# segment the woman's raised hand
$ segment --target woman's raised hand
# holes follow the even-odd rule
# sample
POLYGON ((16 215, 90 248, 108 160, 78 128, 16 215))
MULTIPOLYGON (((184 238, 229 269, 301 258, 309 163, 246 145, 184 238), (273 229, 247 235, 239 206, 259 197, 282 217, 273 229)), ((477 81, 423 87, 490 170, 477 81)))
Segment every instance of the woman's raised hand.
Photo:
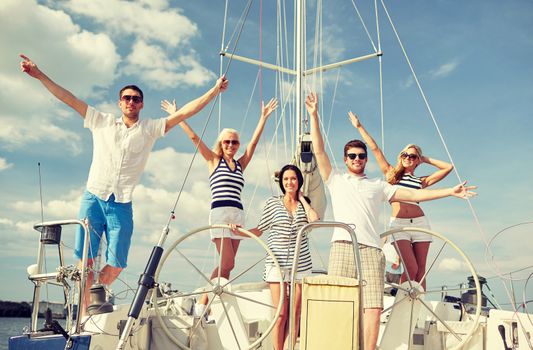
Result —
POLYGON ((174 99, 172 103, 167 100, 162 100, 161 103, 161 109, 169 114, 170 114, 174 113, 177 109, 175 100, 174 99))
POLYGON ((263 100, 262 105, 262 117, 267 118, 273 111, 277 109, 278 105, 278 101, 277 98, 271 98, 269 102, 265 105, 263 100))

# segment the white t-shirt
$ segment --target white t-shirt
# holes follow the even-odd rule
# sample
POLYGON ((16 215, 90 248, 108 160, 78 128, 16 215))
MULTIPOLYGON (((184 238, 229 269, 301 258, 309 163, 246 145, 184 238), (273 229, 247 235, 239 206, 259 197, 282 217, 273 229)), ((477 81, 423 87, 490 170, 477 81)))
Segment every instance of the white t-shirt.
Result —
MULTIPOLYGON (((374 247, 381 248, 381 242, 379 236, 379 215, 382 208, 382 203, 390 200, 396 190, 393 186, 380 179, 369 179, 365 176, 358 176, 347 173, 343 173, 333 170, 325 183, 330 193, 334 220, 342 223, 355 225, 355 232, 357 236, 358 243, 374 247)), ((335 228, 332 238, 332 242, 342 240, 351 241, 351 236, 346 230, 339 228, 335 228)))
POLYGON ((121 118, 117 118, 111 114, 102 113, 89 106, 84 121, 84 127, 90 129, 93 135, 93 156, 87 183, 87 190, 103 200, 108 200, 111 194, 115 194, 115 201, 121 203, 131 202, 133 190, 139 181, 151 151, 156 139, 165 135, 166 118, 140 120, 128 129, 121 118))

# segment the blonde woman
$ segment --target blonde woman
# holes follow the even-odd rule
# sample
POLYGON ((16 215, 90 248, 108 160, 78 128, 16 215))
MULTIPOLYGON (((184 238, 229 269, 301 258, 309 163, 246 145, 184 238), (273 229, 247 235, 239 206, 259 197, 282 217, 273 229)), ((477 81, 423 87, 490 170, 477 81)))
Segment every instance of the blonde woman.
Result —
MULTIPOLYGON (((198 146, 198 150, 207 163, 209 174, 209 183, 211 191, 211 207, 209 219, 210 225, 217 224, 230 224, 234 226, 244 226, 244 214, 241 199, 241 192, 244 185, 243 173, 251 160, 268 118, 278 105, 277 98, 272 98, 266 105, 262 104, 261 115, 251 140, 247 146, 243 155, 235 160, 236 154, 240 147, 239 133, 235 130, 227 128, 222 130, 218 136, 212 150, 203 142, 187 123, 179 124, 194 144, 198 146)), ((242 236, 235 233, 228 229, 211 230, 211 239, 215 243, 217 251, 221 255, 220 271, 216 267, 211 275, 211 279, 219 276, 228 279, 235 263, 235 258, 242 236)), ((208 301, 207 294, 203 294, 195 309, 196 316, 202 316, 208 301)), ((162 109, 170 114, 176 110, 176 104, 165 100, 161 104, 162 109)))
MULTIPOLYGON (((399 152, 395 166, 390 164, 374 140, 362 125, 357 116, 350 111, 349 116, 353 126, 357 129, 375 157, 380 168, 386 177, 386 181, 395 186, 416 190, 428 187, 440 181, 452 171, 453 165, 443 161, 424 156, 420 147, 413 144, 409 144, 399 152), (424 163, 434 166, 437 170, 430 175, 417 177, 414 172, 416 168, 424 163)), ((427 281, 421 279, 425 276, 427 255, 432 238, 431 236, 420 232, 398 232, 394 236, 401 258, 404 262, 406 269, 402 275, 401 282, 405 282, 408 276, 410 280, 420 282, 425 290, 427 281)), ((391 203, 392 209, 390 224, 390 228, 405 227, 417 227, 429 229, 430 225, 421 207, 417 203, 396 201, 391 203)))

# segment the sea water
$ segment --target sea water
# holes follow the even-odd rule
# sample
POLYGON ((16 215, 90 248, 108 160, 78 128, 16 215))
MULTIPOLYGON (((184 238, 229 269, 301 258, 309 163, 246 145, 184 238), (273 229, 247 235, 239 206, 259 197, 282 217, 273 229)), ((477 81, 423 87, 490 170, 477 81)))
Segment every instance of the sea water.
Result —
MULTIPOLYGON (((30 318, 6 317, 0 317, 0 350, 7 350, 9 338, 15 336, 22 335, 25 330, 30 328, 30 318)), ((44 323, 44 318, 39 318, 37 326, 41 328, 44 323)), ((65 324, 65 320, 57 320, 63 327, 65 324)))
POLYGON ((29 328, 30 324, 30 318, 3 317, 0 317, 0 350, 8 350, 8 341, 10 337, 22 334, 25 327, 29 328))

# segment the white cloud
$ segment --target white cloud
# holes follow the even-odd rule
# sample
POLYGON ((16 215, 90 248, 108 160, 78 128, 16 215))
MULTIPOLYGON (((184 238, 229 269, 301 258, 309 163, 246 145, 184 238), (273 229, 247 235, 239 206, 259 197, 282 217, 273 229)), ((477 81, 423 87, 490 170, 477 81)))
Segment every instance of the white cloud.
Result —
POLYGON ((51 9, 30 0, 7 0, 1 2, 0 21, 4 27, 11 30, 0 32, 0 51, 12 54, 0 61, 0 85, 4 86, 0 100, 1 105, 0 120, 3 126, 0 132, 0 139, 8 149, 15 149, 30 144, 38 144, 45 140, 52 146, 60 145, 72 154, 77 154, 81 152, 79 144, 80 138, 77 134, 64 128, 64 119, 71 118, 76 114, 57 100, 36 80, 20 72, 18 53, 23 53, 30 57, 38 66, 54 80, 81 98, 99 95, 98 89, 105 88, 112 83, 116 66, 119 60, 115 45, 107 35, 102 33, 95 34, 82 29, 64 12, 51 9))
POLYGON ((36 120, 29 121, 27 120, 20 120, 20 118, 0 115, 0 120, 5 123, 4 127, 0 129, 0 140, 4 141, 6 149, 15 149, 24 145, 32 143, 38 143, 42 141, 50 141, 67 145, 67 149, 74 155, 81 153, 82 149, 79 142, 81 139, 79 135, 56 125, 36 120))
POLYGON ((6 159, 1 157, 0 158, 0 171, 2 171, 10 168, 14 165, 12 163, 8 163, 6 159))
POLYGON ((415 81, 413 77, 410 74, 404 81, 400 82, 400 87, 403 89, 407 89, 414 85, 415 81))
POLYGON ((127 58, 128 64, 123 71, 128 74, 137 75, 147 83, 151 87, 155 89, 161 89, 171 87, 176 87, 183 84, 195 86, 202 86, 216 77, 215 74, 209 71, 198 62, 193 52, 187 55, 181 55, 178 60, 167 55, 165 48, 158 45, 151 45, 141 40, 135 43, 131 53, 127 58))
POLYGON ((13 225, 13 221, 10 219, 4 218, 0 218, 0 225, 12 226, 13 225))
MULTIPOLYGON (((168 190, 176 190, 183 180, 186 171, 189 167, 194 154, 178 152, 173 148, 168 147, 163 149, 152 152, 149 158, 146 166, 144 175, 149 181, 150 185, 157 187, 162 187, 168 190)), ((197 154, 189 175, 189 179, 205 179, 207 182, 208 174, 207 165, 201 155, 197 154)))
POLYGON ((185 43, 198 35, 197 25, 183 15, 181 9, 174 7, 170 8, 167 1, 161 1, 154 2, 145 0, 141 1, 127 1, 117 0, 113 1, 103 0, 69 0, 58 5, 78 15, 88 17, 103 26, 114 34, 123 36, 132 35, 141 39, 163 43, 171 47, 176 47, 185 43))
POLYGON ((455 258, 445 258, 440 261, 440 262, 438 266, 438 270, 445 273, 450 272, 461 272, 468 271, 466 266, 464 262, 455 258))
POLYGON ((453 61, 444 64, 437 68, 437 69, 430 71, 430 74, 432 78, 440 78, 445 77, 451 74, 458 67, 459 63, 457 61, 453 61))
MULTIPOLYGON (((42 211, 45 213, 45 220, 69 219, 77 217, 81 196, 83 189, 78 189, 72 190, 66 194, 56 199, 43 203, 42 211)), ((41 201, 16 201, 10 206, 15 210, 29 214, 34 217, 40 217, 41 211, 41 201)))

